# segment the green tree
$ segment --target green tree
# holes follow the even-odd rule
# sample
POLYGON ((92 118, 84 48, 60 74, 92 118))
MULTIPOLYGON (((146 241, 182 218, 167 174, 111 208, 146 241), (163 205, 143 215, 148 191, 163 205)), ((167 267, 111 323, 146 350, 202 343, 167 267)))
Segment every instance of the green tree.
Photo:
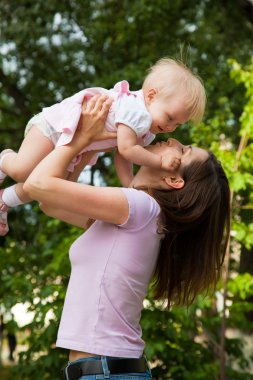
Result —
MULTIPOLYGON (((181 0, 174 1, 162 0, 153 1, 149 0, 98 0, 90 1, 66 0, 60 1, 1 0, 0 9, 1 30, 0 53, 0 113, 1 149, 8 147, 18 148, 22 139, 24 127, 29 118, 43 107, 54 103, 85 87, 96 85, 110 87, 118 80, 127 79, 134 90, 140 87, 147 68, 159 58, 166 55, 180 56, 180 46, 191 47, 190 55, 185 48, 186 60, 203 79, 208 93, 208 107, 204 123, 196 127, 184 125, 172 136, 212 149, 225 166, 234 192, 233 205, 233 235, 231 241, 231 257, 228 264, 229 274, 227 284, 221 283, 220 292, 226 287, 231 305, 226 303, 225 326, 246 330, 252 328, 245 315, 252 309, 252 303, 248 302, 248 297, 252 296, 252 276, 246 273, 237 274, 244 247, 250 252, 252 248, 252 78, 252 66, 253 6, 251 1, 181 0), (245 141, 238 160, 237 153, 240 141, 245 141), (228 64, 228 58, 236 59, 228 64)), ((20 364, 16 373, 24 379, 59 379, 58 371, 67 360, 67 353, 54 347, 56 335, 70 270, 67 253, 72 241, 80 234, 80 230, 48 218, 40 212, 37 205, 28 205, 11 211, 9 217, 11 232, 6 238, 0 240, 0 303, 8 310, 18 302, 29 302, 31 311, 35 312, 33 322, 24 328, 30 331, 26 341, 28 348, 20 357, 20 364)), ((154 367, 154 378, 192 379, 213 379, 219 375, 221 347, 220 343, 222 311, 216 309, 216 299, 211 297, 204 300, 200 299, 187 313, 185 309, 176 309, 166 313, 160 305, 150 302, 144 311, 142 323, 147 346, 147 354, 154 367)), ((248 368, 248 359, 243 357, 242 342, 236 339, 225 339, 227 378, 232 379, 251 379, 248 368), (237 362, 239 369, 232 368, 231 362, 237 362)), ((93 176, 99 175, 106 185, 119 184, 109 157, 104 157, 93 170, 93 176)))

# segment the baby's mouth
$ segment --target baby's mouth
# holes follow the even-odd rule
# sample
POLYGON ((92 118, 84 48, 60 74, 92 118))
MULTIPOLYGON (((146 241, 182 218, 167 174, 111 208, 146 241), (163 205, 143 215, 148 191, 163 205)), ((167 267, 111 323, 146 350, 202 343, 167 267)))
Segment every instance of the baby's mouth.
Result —
POLYGON ((163 130, 158 124, 157 128, 162 132, 163 132, 163 130))

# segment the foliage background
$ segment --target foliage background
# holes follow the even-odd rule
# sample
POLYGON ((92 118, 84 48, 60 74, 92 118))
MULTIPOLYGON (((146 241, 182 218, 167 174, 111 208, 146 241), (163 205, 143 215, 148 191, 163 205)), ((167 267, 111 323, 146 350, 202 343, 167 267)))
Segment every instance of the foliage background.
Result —
MULTIPOLYGON (((147 301, 142 320, 144 336, 147 343, 146 353, 152 365, 155 379, 195 380, 200 379, 253 379, 251 358, 244 355, 245 346, 243 338, 252 334, 253 308, 253 225, 252 221, 253 147, 252 143, 253 123, 253 5, 251 0, 120 0, 64 0, 60 1, 0 0, 0 114, 1 150, 7 147, 18 148, 22 140, 24 128, 29 118, 43 107, 54 103, 85 87, 94 86, 110 87, 119 80, 128 79, 132 89, 140 88, 148 67, 159 58, 165 56, 182 57, 180 52, 184 46, 183 58, 204 81, 208 96, 208 106, 204 122, 196 127, 184 125, 172 135, 186 143, 193 143, 214 151, 225 167, 233 190, 233 218, 230 250, 226 264, 229 270, 222 281, 216 294, 205 298, 201 297, 188 311, 182 308, 164 312, 163 306, 152 302, 152 297, 147 301), (217 307, 217 299, 221 293, 226 295, 225 306, 217 307), (221 371, 223 354, 225 354, 225 372, 221 371), (240 338, 231 337, 231 330, 240 338), (226 331, 225 345, 221 341, 226 331)), ((0 240, 0 308, 6 315, 17 302, 28 302, 35 317, 29 326, 24 326, 27 350, 22 353, 14 376, 24 379, 59 379, 59 370, 67 360, 67 353, 54 346, 70 270, 68 255, 69 246, 82 231, 46 217, 39 210, 37 204, 11 210, 9 216, 10 234, 0 240)), ((98 177, 107 185, 119 185, 113 166, 108 164, 108 157, 104 156, 90 174, 91 182, 98 177)))

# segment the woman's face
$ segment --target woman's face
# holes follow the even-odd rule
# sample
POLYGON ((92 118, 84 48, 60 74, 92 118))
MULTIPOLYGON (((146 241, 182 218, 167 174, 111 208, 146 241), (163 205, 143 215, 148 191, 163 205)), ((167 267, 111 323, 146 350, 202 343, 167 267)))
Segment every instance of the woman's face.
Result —
POLYGON ((175 187, 179 188, 184 186, 184 181, 182 175, 184 167, 189 165, 195 161, 204 161, 208 159, 209 155, 205 150, 199 148, 181 144, 178 140, 171 138, 170 137, 167 141, 159 142, 153 145, 146 147, 146 149, 153 153, 161 156, 168 154, 180 159, 180 164, 178 168, 169 170, 160 169, 153 169, 149 167, 142 166, 139 171, 136 175, 133 181, 132 185, 137 187, 138 186, 148 186, 152 187, 161 188, 175 187))
POLYGON ((170 138, 166 141, 159 142, 154 145, 150 145, 150 146, 146 148, 156 154, 162 155, 169 154, 174 155, 182 160, 178 171, 182 171, 182 169, 190 164, 194 161, 205 161, 208 157, 208 153, 204 150, 200 148, 188 145, 181 144, 177 139, 170 138))

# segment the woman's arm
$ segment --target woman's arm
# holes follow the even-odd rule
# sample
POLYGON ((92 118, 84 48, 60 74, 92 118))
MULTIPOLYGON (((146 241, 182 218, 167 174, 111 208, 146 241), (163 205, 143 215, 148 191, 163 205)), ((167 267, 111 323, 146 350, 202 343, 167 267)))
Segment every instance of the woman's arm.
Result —
POLYGON ((127 187, 129 186, 133 179, 133 164, 129 161, 124 158, 119 152, 118 149, 116 149, 114 157, 114 163, 116 171, 122 185, 122 186, 127 187))
POLYGON ((83 228, 87 228, 87 224, 90 219, 91 218, 86 217, 83 215, 79 215, 75 213, 66 211, 62 208, 57 208, 49 206, 50 205, 40 203, 40 209, 48 216, 62 221, 77 227, 83 228))
POLYGON ((127 199, 123 193, 119 188, 99 187, 75 183, 57 178, 52 178, 49 176, 41 179, 40 183, 27 183, 29 195, 42 203, 42 207, 48 215, 78 226, 85 226, 87 219, 96 219, 115 224, 122 224, 127 220, 129 211, 127 199), (76 215, 76 219, 74 221, 74 215, 76 215))
MULTIPOLYGON (((76 222, 71 222, 79 226, 80 217, 97 219, 116 224, 121 224, 128 218, 128 203, 124 195, 120 189, 103 187, 97 187, 75 183, 63 179, 65 171, 71 161, 78 153, 92 142, 96 140, 116 137, 105 131, 104 125, 111 103, 106 101, 104 96, 92 98, 86 108, 82 113, 79 124, 73 139, 70 144, 63 146, 56 147, 53 151, 40 162, 30 175, 24 185, 25 190, 31 198, 41 202, 48 211, 50 207, 56 210, 62 209, 66 215, 77 215, 76 222)), ((62 220, 71 221, 62 216, 62 220)))
POLYGON ((79 164, 78 164, 74 167, 74 171, 71 173, 69 173, 66 179, 67 179, 70 181, 76 182, 78 179, 81 173, 84 169, 89 163, 92 158, 96 153, 94 151, 90 151, 82 154, 82 158, 79 164))

